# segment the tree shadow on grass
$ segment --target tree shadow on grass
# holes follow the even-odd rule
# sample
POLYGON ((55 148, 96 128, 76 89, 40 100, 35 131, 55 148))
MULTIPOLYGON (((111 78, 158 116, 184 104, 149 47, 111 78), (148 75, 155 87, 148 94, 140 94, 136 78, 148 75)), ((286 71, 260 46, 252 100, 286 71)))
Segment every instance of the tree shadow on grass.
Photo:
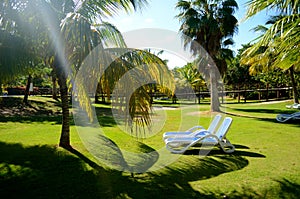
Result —
POLYGON ((198 156, 191 158, 194 160, 190 161, 180 160, 173 165, 168 166, 161 171, 150 173, 149 177, 151 181, 161 187, 161 191, 167 195, 172 198, 201 198, 206 195, 204 195, 199 192, 194 190, 190 185, 189 182, 203 180, 215 177, 221 174, 234 171, 239 170, 243 168, 248 165, 248 161, 245 158, 236 156, 219 156, 215 155, 215 156, 200 158, 198 156), (178 189, 175 188, 178 187, 178 189))
MULTIPOLYGON (((266 156, 262 154, 254 152, 242 150, 235 150, 233 153, 229 154, 224 153, 224 152, 219 149, 215 149, 209 150, 201 149, 201 154, 207 154, 208 157, 213 156, 222 156, 226 157, 228 156, 245 157, 250 157, 261 158, 265 158, 266 156)), ((193 149, 185 152, 184 155, 199 155, 199 149, 193 149)))
POLYGON ((284 179, 277 180, 277 181, 279 184, 281 192, 279 192, 279 198, 284 199, 298 199, 300 195, 300 185, 297 183, 296 183, 284 178, 284 179))
POLYGON ((83 162, 79 159, 61 150, 57 150, 55 147, 43 146, 24 147, 20 144, 7 144, 0 141, 0 149, 1 153, 0 158, 0 194, 1 198, 80 198, 80 196, 95 198, 97 189, 97 178, 92 170, 88 171, 83 162), (90 190, 95 190, 94 192, 90 190))
MULTIPOLYGON (((133 177, 129 174, 114 170, 105 169, 75 149, 69 149, 69 152, 59 148, 48 146, 33 146, 25 147, 20 144, 11 144, 0 142, 0 198, 108 198, 172 198, 252 198, 258 196, 262 196, 250 189, 246 188, 241 191, 234 191, 230 193, 214 192, 207 190, 196 191, 188 182, 202 180, 215 177, 226 172, 232 172, 243 168, 248 165, 248 161, 244 157, 237 155, 212 155, 201 159, 197 158, 191 157, 192 161, 186 161, 184 158, 173 164, 160 170, 151 173, 137 174, 133 177)), ((290 198, 288 193, 297 193, 291 196, 298 196, 300 185, 296 183, 286 180, 279 181, 280 187, 279 193, 286 198, 290 198)))
POLYGON ((298 119, 291 119, 285 122, 279 122, 274 118, 275 119, 269 118, 257 118, 257 120, 262 121, 270 122, 272 123, 276 123, 284 125, 288 124, 291 125, 298 127, 300 127, 300 120, 298 119))
MULTIPOLYGON (((284 114, 288 113, 289 114, 295 112, 295 111, 288 110, 272 109, 256 108, 230 108, 230 109, 241 112, 252 113, 259 113, 276 114, 281 114, 285 113, 284 114)), ((236 114, 238 113, 223 112, 227 114, 231 114, 233 115, 247 117, 252 118, 255 116, 248 115, 236 114)))
MULTIPOLYGON (((164 169, 154 172, 142 174, 135 174, 134 177, 130 177, 128 173, 121 177, 114 175, 117 173, 112 174, 114 185, 111 185, 111 198, 151 198, 216 198, 220 198, 220 193, 214 193, 207 190, 200 192, 192 188, 189 182, 199 180, 203 180, 215 177, 226 172, 230 172, 244 168, 248 164, 247 160, 241 157, 234 156, 220 157, 215 156, 213 157, 209 157, 202 159, 195 158, 192 162, 187 162, 183 160, 179 161, 179 163, 172 166, 166 167, 164 169)), ((96 169, 99 168, 96 163, 89 160, 86 160, 88 164, 96 169)), ((76 150, 72 152, 78 155, 78 157, 86 157, 76 150)), ((246 193, 241 193, 241 196, 252 195, 250 191, 246 193)), ((120 173, 116 174, 120 176, 120 173)))
MULTIPOLYGON (((38 115, 32 116, 20 116, 16 115, 14 116, 0 117, 0 122, 16 122, 23 123, 38 122, 42 123, 43 122, 54 122, 56 124, 62 124, 62 117, 60 116, 45 116, 41 115, 37 116, 38 115)), ((72 125, 73 125, 72 121, 71 124, 72 125)))
MULTIPOLYGON (((259 113, 279 114, 291 114, 295 112, 296 111, 288 110, 270 109, 244 109, 232 108, 233 110, 237 110, 242 112, 259 113)), ((245 115, 236 113, 226 112, 222 112, 225 114, 237 117, 241 117, 255 119, 260 121, 264 121, 272 123, 281 123, 277 121, 275 117, 273 118, 265 118, 257 116, 245 115)), ((300 126, 300 120, 289 120, 283 123, 281 124, 291 124, 296 126, 300 126)))
MULTIPOLYGON (((202 193, 192 188, 189 182, 194 181, 203 180, 215 177, 221 174, 238 170, 243 168, 248 165, 248 161, 244 158, 239 156, 230 156, 216 156, 201 158, 192 158, 192 161, 180 160, 172 165, 166 167, 160 170, 139 174, 135 174, 134 177, 128 173, 126 173, 121 176, 115 176, 122 174, 117 172, 108 174, 113 178, 113 185, 111 185, 111 193, 110 197, 114 198, 118 197, 123 198, 167 198, 219 198, 219 194, 207 192, 208 193, 202 193)), ((92 167, 98 171, 99 167, 95 162, 91 161, 78 151, 73 148, 69 151, 78 156, 92 167)), ((100 166, 100 171, 102 170, 100 166)))
MULTIPOLYGON (((0 115, 0 122, 12 122, 25 123, 36 122, 40 123, 45 122, 52 122, 56 124, 62 124, 62 118, 61 114, 48 115, 46 114, 40 114, 40 112, 30 115, 16 115, 18 114, 6 116, 7 115, 0 115)), ((106 108, 96 108, 96 112, 100 115, 97 118, 100 125, 100 126, 107 127, 115 126, 116 124, 115 120, 114 119, 106 108), (102 113, 105 112, 104 114, 102 113)), ((75 123, 71 114, 70 117, 70 125, 75 125, 75 123)))

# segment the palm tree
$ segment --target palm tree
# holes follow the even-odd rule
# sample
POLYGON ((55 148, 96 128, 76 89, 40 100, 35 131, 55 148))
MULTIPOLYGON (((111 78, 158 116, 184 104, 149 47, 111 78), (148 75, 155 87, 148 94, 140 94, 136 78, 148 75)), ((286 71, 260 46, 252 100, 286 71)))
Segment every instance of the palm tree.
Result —
MULTIPOLYGON (((91 6, 95 9, 94 5, 82 4, 80 8, 63 20, 61 28, 67 46, 66 50, 68 61, 71 65, 73 72, 73 77, 76 73, 76 71, 82 67, 83 61, 92 51, 92 55, 96 56, 94 59, 104 60, 109 59, 111 60, 110 67, 107 68, 101 77, 102 89, 106 91, 106 93, 110 94, 114 83, 118 81, 124 74, 134 67, 144 64, 150 65, 153 70, 148 71, 148 75, 157 75, 166 74, 166 65, 156 56, 154 56, 146 51, 130 50, 123 51, 116 49, 105 50, 106 43, 112 43, 118 47, 127 48, 120 33, 112 24, 99 20, 95 24, 95 19, 90 16, 91 12, 86 15, 87 9, 85 6, 91 6), (117 60, 113 60, 112 56, 117 60)), ((145 86, 144 86, 133 92, 133 96, 130 97, 129 110, 124 113, 128 113, 126 121, 130 126, 133 125, 132 118, 135 119, 136 124, 143 125, 147 125, 150 121, 149 110, 150 106, 148 97, 145 86)), ((103 62, 94 66, 86 70, 92 70, 91 74, 93 74, 91 78, 96 80, 97 83, 100 80, 99 73, 104 70, 103 62), (96 69, 95 66, 101 66, 96 69)), ((84 85, 85 79, 81 79, 83 84, 76 85, 79 90, 80 95, 78 95, 79 101, 89 101, 88 95, 83 89, 82 85, 84 85)), ((69 134, 65 133, 61 138, 60 145, 65 147, 69 145, 69 134)), ((80 103, 82 107, 86 110, 91 119, 91 107, 90 103, 80 103)), ((138 1, 130 1, 133 6, 136 6, 138 1)), ((116 4, 111 4, 112 8, 115 9, 116 4)), ((87 85, 94 91, 93 85, 87 85)), ((130 2, 124 1, 124 6, 130 2)), ((131 87, 124 89, 128 92, 131 87)), ((137 81, 131 78, 129 81, 137 81)), ((80 79, 78 75, 76 79, 80 79)), ((65 97, 65 101, 69 98, 65 97)), ((63 132, 67 132, 66 128, 63 132)))
MULTIPOLYGON (((237 30, 237 20, 233 15, 238 6, 235 0, 189 0, 191 1, 180 0, 176 6, 180 11, 180 14, 176 16, 182 24, 179 31, 185 36, 183 36, 185 47, 189 47, 192 52, 196 55, 197 54, 203 58, 203 54, 195 47, 192 42, 195 42, 201 45, 207 52, 216 64, 219 70, 223 75, 226 70, 226 64, 222 55, 224 45, 230 44, 231 38, 237 30)), ((217 72, 212 69, 211 64, 199 64, 199 70, 201 66, 208 67, 210 73, 205 75, 210 78, 211 100, 211 111, 220 111, 220 103, 218 98, 217 83, 218 77, 216 76, 217 72)))
MULTIPOLYGON (((73 0, 40 0, 24 1, 20 0, 22 7, 27 13, 32 13, 40 17, 36 18, 38 22, 42 22, 49 31, 46 36, 52 41, 52 49, 48 52, 55 52, 48 62, 53 64, 53 68, 59 83, 62 108, 62 127, 59 145, 66 148, 71 147, 70 142, 69 100, 68 95, 71 85, 68 80, 76 75, 77 71, 84 65, 83 62, 91 52, 96 53, 97 49, 101 49, 96 56, 109 57, 120 50, 109 49, 105 51, 104 47, 107 43, 111 43, 118 47, 126 47, 121 34, 114 26, 103 21, 106 16, 110 16, 115 14, 122 9, 128 12, 141 8, 146 4, 146 0, 127 0, 89 1, 77 1, 75 5, 73 0)), ((121 57, 110 64, 117 66, 110 70, 112 74, 107 72, 105 75, 109 81, 114 80, 119 77, 127 71, 140 64, 147 64, 152 66, 147 71, 140 68, 136 69, 146 75, 157 78, 157 82, 163 84, 162 76, 167 73, 167 68, 164 62, 157 57, 145 51, 131 50, 127 50, 126 54, 117 54, 121 57), (109 79, 113 76, 114 79, 109 79)), ((132 118, 141 118, 135 123, 144 124, 150 123, 148 98, 146 92, 147 88, 143 87, 135 91, 130 99, 129 113, 132 118)), ((90 114, 90 105, 82 102, 87 94, 83 92, 79 99, 81 106, 90 114)), ((5 20, 0 21, 5 23, 5 20)), ((132 121, 128 120, 129 124, 132 121)))
MULTIPOLYGON (((168 68, 164 62, 156 56, 147 51, 132 49, 127 49, 121 34, 113 25, 102 20, 101 16, 98 18, 92 16, 88 9, 96 10, 100 8, 104 10, 100 14, 112 12, 112 14, 118 9, 123 8, 127 10, 131 6, 135 8, 142 6, 145 1, 124 0, 122 1, 112 1, 102 2, 98 5, 103 7, 94 7, 98 3, 92 4, 88 4, 92 1, 82 3, 79 7, 76 5, 76 11, 68 15, 61 23, 61 31, 63 40, 67 44, 65 48, 65 56, 67 60, 57 58, 54 60, 64 61, 54 64, 58 66, 69 63, 72 77, 76 76, 76 80, 81 83, 76 84, 79 104, 87 113, 92 120, 91 102, 86 89, 95 91, 99 80, 104 85, 101 85, 108 95, 111 93, 111 89, 122 76, 134 68, 136 73, 149 79, 155 79, 158 84, 164 85, 169 88, 172 88, 171 77, 168 72, 168 68), (76 74, 86 63, 85 59, 89 59, 94 65, 83 70, 90 70, 89 77, 83 76, 79 76, 83 73, 76 74), (107 44, 113 44, 122 49, 116 48, 112 48, 106 49, 107 44), (94 79, 95 81, 86 82, 86 78, 94 79), (145 65, 149 66, 148 68, 138 67, 145 65), (107 62, 109 67, 105 69, 107 62), (98 75, 103 71, 105 71, 102 75, 98 75)), ((139 81, 139 77, 132 75, 124 83, 121 90, 127 93, 132 93, 132 96, 127 96, 127 100, 126 104, 116 103, 126 109, 119 108, 125 112, 125 121, 131 128, 135 125, 144 127, 150 124, 150 118, 151 98, 147 92, 149 85, 143 85, 139 81), (132 90, 134 85, 140 85, 142 86, 136 90, 132 90)), ((68 129, 69 124, 66 122, 63 126, 62 135, 60 141, 60 146, 66 147, 70 147, 70 141, 68 129)), ((66 89, 61 91, 65 96, 62 102, 67 101, 67 89, 64 77, 68 71, 58 71, 58 77, 60 88, 64 87, 66 89)), ((121 93, 115 93, 115 99, 118 99, 117 95, 121 93)), ((69 114, 63 112, 66 118, 69 114)), ((68 110, 67 105, 62 109, 68 110)))
POLYGON ((270 66, 274 67, 278 67, 284 70, 288 70, 289 72, 292 84, 294 96, 294 102, 299 103, 298 95, 297 86, 294 75, 295 70, 300 70, 300 59, 298 55, 300 47, 300 38, 299 40, 300 29, 299 25, 300 21, 300 2, 292 0, 276 0, 266 1, 254 0, 248 2, 248 9, 246 17, 249 18, 265 9, 270 10, 274 9, 282 16, 277 19, 259 40, 245 53, 244 57, 250 57, 255 55, 264 58, 264 59, 272 53, 273 58, 270 63, 270 66), (261 45, 265 47, 264 51, 260 53, 261 45))
MULTIPOLYGON (((67 44, 60 49, 56 49, 56 54, 54 60, 54 70, 57 76, 60 89, 63 119, 61 135, 59 145, 66 148, 70 148, 69 107, 67 78, 79 69, 83 60, 95 47, 104 43, 107 38, 112 38, 113 41, 117 46, 124 45, 122 38, 116 28, 102 21, 100 26, 95 23, 105 15, 109 15, 116 14, 117 11, 121 9, 130 10, 132 5, 135 8, 142 5, 145 1, 126 0, 118 1, 109 0, 111 1, 77 1, 78 4, 72 7, 73 9, 71 14, 64 13, 63 24, 62 22, 60 27, 59 24, 55 24, 56 30, 55 38, 51 37, 53 41, 57 40, 67 44), (69 66, 73 71, 66 70, 69 66)), ((59 17, 60 13, 55 13, 59 17)), ((59 20, 55 21, 59 22, 59 20)))

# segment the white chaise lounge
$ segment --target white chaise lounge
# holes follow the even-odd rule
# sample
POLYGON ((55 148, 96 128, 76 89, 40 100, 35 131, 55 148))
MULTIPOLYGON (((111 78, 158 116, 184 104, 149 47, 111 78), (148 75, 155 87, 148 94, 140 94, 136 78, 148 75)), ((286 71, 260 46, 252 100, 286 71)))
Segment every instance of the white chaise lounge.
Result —
POLYGON ((226 117, 223 121, 222 123, 215 134, 208 134, 200 137, 194 136, 178 137, 168 138, 165 140, 166 146, 167 149, 173 153, 181 154, 188 150, 190 148, 194 146, 199 144, 207 146, 217 146, 221 148, 225 153, 230 153, 234 152, 235 148, 226 137, 226 135, 232 123, 232 118, 228 117, 226 117))
POLYGON ((163 139, 164 141, 169 138, 180 137, 189 137, 201 136, 209 134, 214 134, 217 128, 220 123, 222 117, 221 114, 217 114, 212 121, 209 126, 207 130, 202 126, 195 126, 191 128, 186 131, 178 132, 165 132, 163 135, 163 139))

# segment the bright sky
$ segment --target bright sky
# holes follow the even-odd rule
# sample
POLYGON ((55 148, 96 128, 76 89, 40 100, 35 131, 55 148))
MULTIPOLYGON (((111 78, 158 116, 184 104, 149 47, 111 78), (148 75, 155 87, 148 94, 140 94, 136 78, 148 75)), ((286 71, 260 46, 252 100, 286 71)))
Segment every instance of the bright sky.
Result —
MULTIPOLYGON (((129 14, 121 13, 112 19, 108 20, 113 24, 122 32, 145 28, 155 28, 171 30, 171 31, 178 32, 180 25, 176 17, 174 16, 178 14, 178 10, 175 9, 175 5, 178 0, 149 0, 149 5, 141 11, 129 14)), ((264 12, 246 21, 243 21, 246 12, 246 8, 245 3, 249 0, 236 0, 239 6, 239 9, 236 14, 237 19, 240 21, 238 34, 234 38, 235 44, 232 49, 235 51, 241 47, 241 45, 250 42, 259 35, 250 30, 258 25, 262 25, 267 21, 267 16, 264 12)), ((166 55, 164 52, 165 56, 164 58, 169 59, 169 63, 170 67, 178 66, 182 66, 185 62, 174 56, 170 59, 170 55, 166 55)))

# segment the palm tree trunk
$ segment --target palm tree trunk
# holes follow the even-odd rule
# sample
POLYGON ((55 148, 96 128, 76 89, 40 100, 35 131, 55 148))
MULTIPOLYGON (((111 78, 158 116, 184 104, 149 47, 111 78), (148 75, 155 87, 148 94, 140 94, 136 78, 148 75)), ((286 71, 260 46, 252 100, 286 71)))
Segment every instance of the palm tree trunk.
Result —
POLYGON ((298 95, 297 84, 295 80, 294 73, 294 66, 292 66, 291 68, 290 66, 289 72, 290 70, 290 74, 292 85, 293 91, 294 103, 299 103, 298 95))
POLYGON ((52 74, 52 87, 53 85, 52 90, 52 98, 56 100, 58 99, 57 94, 57 79, 55 75, 56 74, 52 74))
POLYGON ((59 143, 59 147, 60 146, 64 148, 70 148, 70 123, 69 108, 69 104, 68 91, 66 78, 62 73, 58 78, 58 80, 60 88, 60 92, 62 109, 62 126, 61 135, 59 143))
POLYGON ((58 58, 56 57, 55 56, 54 70, 56 74, 58 81, 60 92, 62 111, 62 126, 60 139, 59 144, 60 147, 67 148, 71 148, 70 141, 70 125, 69 106, 68 92, 67 81, 67 75, 62 66, 58 58))
POLYGON ((32 76, 30 74, 27 79, 26 87, 23 101, 25 104, 28 104, 28 99, 30 91, 30 84, 32 80, 32 76))
POLYGON ((218 94, 217 82, 216 77, 214 70, 211 70, 210 75, 210 84, 211 100, 211 111, 214 112, 220 112, 220 104, 218 94))

